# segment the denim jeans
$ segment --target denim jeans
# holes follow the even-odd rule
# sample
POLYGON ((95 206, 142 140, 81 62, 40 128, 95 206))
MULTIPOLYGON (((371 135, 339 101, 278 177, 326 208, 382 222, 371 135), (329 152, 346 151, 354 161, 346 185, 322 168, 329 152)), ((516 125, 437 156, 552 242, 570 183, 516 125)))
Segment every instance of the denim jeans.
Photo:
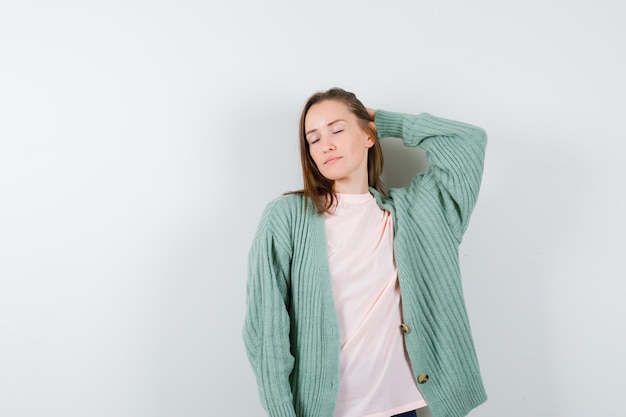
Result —
POLYGON ((398 414, 391 417, 416 417, 416 411, 411 411, 407 412, 404 413, 400 414, 398 414))

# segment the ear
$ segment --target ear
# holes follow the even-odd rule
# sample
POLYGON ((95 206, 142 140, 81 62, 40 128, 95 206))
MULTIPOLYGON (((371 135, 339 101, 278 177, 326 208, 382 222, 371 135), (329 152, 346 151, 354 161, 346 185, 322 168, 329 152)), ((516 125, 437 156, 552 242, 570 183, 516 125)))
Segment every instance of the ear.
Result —
POLYGON ((374 137, 368 135, 366 145, 367 148, 372 148, 370 147, 374 146, 375 142, 378 139, 375 137, 377 134, 377 129, 375 123, 371 120, 368 124, 370 130, 374 136, 374 137))

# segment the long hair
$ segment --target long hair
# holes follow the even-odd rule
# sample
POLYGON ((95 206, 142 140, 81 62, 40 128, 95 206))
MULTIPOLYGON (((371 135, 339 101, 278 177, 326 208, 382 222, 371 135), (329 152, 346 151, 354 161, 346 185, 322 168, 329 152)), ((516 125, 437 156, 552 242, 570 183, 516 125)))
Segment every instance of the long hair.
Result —
POLYGON ((306 138, 305 122, 307 113, 312 106, 324 101, 332 100, 344 103, 347 107, 356 117, 361 128, 373 138, 375 144, 369 148, 367 165, 368 175, 368 185, 384 194, 383 185, 380 177, 383 167, 383 156, 382 149, 376 135, 376 131, 370 124, 371 120, 366 108, 354 93, 338 88, 332 88, 326 91, 315 93, 306 101, 300 117, 299 132, 300 151, 303 179, 303 189, 292 193, 304 195, 306 205, 310 200, 316 206, 318 213, 329 211, 336 201, 337 197, 333 188, 334 182, 323 176, 310 155, 309 144, 306 138))

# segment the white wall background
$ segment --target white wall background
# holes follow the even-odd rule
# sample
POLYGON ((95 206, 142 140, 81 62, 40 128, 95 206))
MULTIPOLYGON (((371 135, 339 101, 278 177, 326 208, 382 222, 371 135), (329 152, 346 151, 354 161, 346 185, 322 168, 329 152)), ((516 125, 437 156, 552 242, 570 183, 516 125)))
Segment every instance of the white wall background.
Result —
MULTIPOLYGON (((264 416, 239 335, 243 318, 247 251, 263 206, 278 194, 301 186, 296 136, 300 107, 311 93, 337 85, 356 92, 368 106, 412 113, 423 111, 484 126, 490 137, 482 193, 461 252, 467 302, 490 401, 470 414, 477 417, 623 416, 626 333, 624 153, 626 149, 626 8, 621 1, 328 1, 77 1, 0 2, 0 417, 264 416)), ((397 157, 387 160, 390 169, 399 167, 397 157)))

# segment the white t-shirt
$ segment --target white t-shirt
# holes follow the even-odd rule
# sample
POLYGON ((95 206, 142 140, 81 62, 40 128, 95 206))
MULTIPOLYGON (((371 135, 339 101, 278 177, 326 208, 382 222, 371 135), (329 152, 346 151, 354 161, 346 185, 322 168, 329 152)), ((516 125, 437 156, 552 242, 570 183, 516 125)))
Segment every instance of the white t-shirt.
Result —
POLYGON ((325 226, 330 269, 335 305, 338 313, 341 337, 339 394, 335 410, 334 417, 386 417, 424 407, 426 403, 417 386, 404 347, 403 334, 400 327, 402 322, 400 292, 393 252, 393 222, 390 213, 380 208, 371 193, 361 194, 337 194, 338 202, 332 214, 325 213, 325 226))

